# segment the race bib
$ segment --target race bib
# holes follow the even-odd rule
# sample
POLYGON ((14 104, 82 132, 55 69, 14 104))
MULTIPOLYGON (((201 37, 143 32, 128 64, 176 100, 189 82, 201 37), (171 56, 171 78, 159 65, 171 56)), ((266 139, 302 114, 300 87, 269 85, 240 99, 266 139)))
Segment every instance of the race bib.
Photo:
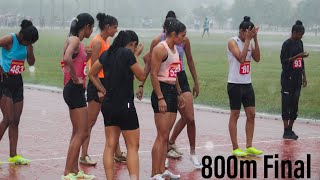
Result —
POLYGON ((294 60, 293 64, 293 68, 295 69, 299 69, 302 68, 302 58, 296 58, 298 59, 294 60))
POLYGON ((60 62, 62 70, 64 73, 64 61, 62 61, 60 62))
POLYGON ((243 75, 251 73, 250 72, 250 61, 246 61, 245 63, 241 64, 240 65, 240 74, 243 75))
MULTIPOLYGON (((86 77, 87 75, 87 65, 86 61, 83 61, 83 63, 81 67, 81 75, 82 77, 86 77)), ((63 73, 64 71, 64 70, 65 64, 64 66, 64 61, 61 61, 61 66, 63 73)))
POLYGON ((87 76, 87 62, 85 61, 83 61, 82 68, 82 76, 85 77, 87 76))
POLYGON ((173 63, 170 65, 169 72, 169 77, 174 78, 178 77, 177 76, 177 73, 181 71, 181 62, 177 63, 173 63))
POLYGON ((12 75, 18 75, 22 73, 25 69, 24 65, 24 61, 20 60, 12 60, 10 67, 9 74, 12 75))

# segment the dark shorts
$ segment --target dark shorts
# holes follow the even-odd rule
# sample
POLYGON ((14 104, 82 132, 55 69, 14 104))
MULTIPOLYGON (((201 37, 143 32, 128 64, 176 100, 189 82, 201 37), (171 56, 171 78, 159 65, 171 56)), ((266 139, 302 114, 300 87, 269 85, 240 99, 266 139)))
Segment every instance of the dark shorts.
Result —
POLYGON ((87 106, 86 102, 85 93, 85 88, 80 84, 75 84, 71 79, 65 86, 63 90, 63 96, 65 101, 69 108, 70 109, 82 108, 87 106))
POLYGON ((129 104, 129 108, 119 112, 112 112, 111 108, 112 109, 110 104, 104 103, 102 105, 101 109, 102 115, 103 113, 105 127, 113 126, 117 126, 122 130, 134 130, 139 128, 139 122, 135 107, 133 102, 132 102, 130 103, 129 104))
MULTIPOLYGON (((87 102, 96 101, 94 102, 100 103, 99 98, 97 92, 98 94, 98 91, 92 82, 89 79, 87 87, 87 102)), ((102 80, 101 78, 100 81, 102 80)))
POLYGON ((178 73, 177 73, 179 84, 181 89, 181 93, 190 92, 191 92, 191 91, 188 81, 187 76, 185 71, 184 70, 182 71, 178 73))
POLYGON ((13 103, 17 103, 23 101, 24 97, 23 92, 24 92, 23 85, 23 80, 21 75, 8 75, 8 77, 3 77, 3 81, 0 84, 0 97, 5 96, 11 98, 13 101, 13 103))
MULTIPOLYGON (((160 87, 165 101, 167 105, 167 112, 170 112, 177 113, 177 92, 176 87, 175 85, 167 84, 169 83, 160 82, 160 87)), ((158 100, 158 98, 155 92, 153 90, 151 97, 151 101, 154 112, 155 113, 159 113, 158 100)))
POLYGON ((228 93, 229 97, 230 109, 233 110, 239 110, 241 109, 241 105, 242 103, 244 108, 251 107, 255 107, 255 94, 253 89, 252 84, 238 84, 228 83, 227 88, 228 93))

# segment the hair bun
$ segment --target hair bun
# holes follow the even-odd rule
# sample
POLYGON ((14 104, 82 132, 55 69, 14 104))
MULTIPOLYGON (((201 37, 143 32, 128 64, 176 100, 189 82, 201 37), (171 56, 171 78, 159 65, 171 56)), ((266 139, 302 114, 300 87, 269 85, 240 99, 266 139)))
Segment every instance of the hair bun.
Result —
POLYGON ((248 16, 246 16, 242 19, 245 19, 242 21, 246 22, 250 22, 250 17, 248 16))
POLYGON ((295 24, 296 25, 303 25, 302 21, 298 20, 297 20, 295 24))
POLYGON ((31 21, 24 19, 21 23, 21 25, 20 25, 22 29, 26 28, 33 25, 31 21))
POLYGON ((96 17, 99 21, 103 21, 105 19, 106 15, 105 13, 98 13, 96 17))

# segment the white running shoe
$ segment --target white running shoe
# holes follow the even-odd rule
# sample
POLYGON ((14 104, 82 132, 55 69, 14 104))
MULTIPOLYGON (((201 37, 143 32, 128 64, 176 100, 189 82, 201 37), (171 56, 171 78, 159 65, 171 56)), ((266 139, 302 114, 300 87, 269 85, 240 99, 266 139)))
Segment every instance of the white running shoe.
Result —
POLYGON ((158 174, 150 178, 150 180, 165 180, 162 176, 161 174, 158 174))
POLYGON ((170 158, 174 158, 175 159, 183 157, 172 149, 167 153, 167 157, 170 158))
POLYGON ((198 169, 202 169, 203 167, 203 166, 198 160, 197 156, 195 155, 191 155, 190 159, 194 167, 194 168, 198 169))
POLYGON ((169 149, 173 150, 178 154, 182 156, 183 154, 183 152, 178 148, 176 144, 169 144, 169 149))
POLYGON ((168 158, 166 158, 165 163, 165 168, 167 169, 169 166, 169 162, 168 158))
POLYGON ((168 177, 172 178, 173 179, 180 179, 180 175, 177 175, 172 173, 168 170, 166 170, 162 175, 163 178, 168 177))

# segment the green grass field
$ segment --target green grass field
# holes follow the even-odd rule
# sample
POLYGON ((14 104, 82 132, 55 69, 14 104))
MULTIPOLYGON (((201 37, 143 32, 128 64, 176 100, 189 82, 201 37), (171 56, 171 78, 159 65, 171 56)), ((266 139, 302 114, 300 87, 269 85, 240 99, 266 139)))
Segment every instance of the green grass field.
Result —
MULTIPOLYGON (((201 38, 201 33, 187 33, 191 41, 192 51, 198 74, 200 86, 200 95, 194 102, 201 104, 228 109, 228 97, 226 91, 228 68, 226 49, 227 42, 229 38, 235 35, 230 33, 220 34, 213 34, 208 38, 201 38)), ((288 38, 288 35, 259 35, 261 50, 261 62, 257 64, 253 63, 252 71, 253 85, 255 90, 257 111, 275 114, 280 114, 281 110, 280 81, 281 66, 279 58, 281 46, 283 41, 288 38)), ((47 30, 40 30, 40 39, 34 46, 36 61, 36 73, 30 74, 28 70, 24 73, 24 81, 28 83, 49 85, 59 87, 63 87, 63 75, 60 67, 60 63, 62 56, 62 49, 67 33, 66 31, 58 30, 53 31, 47 30)), ((313 47, 319 44, 320 37, 307 36, 303 39, 305 46, 305 51, 309 52, 310 56, 305 62, 308 81, 308 87, 303 89, 300 99, 299 113, 299 117, 320 119, 320 93, 317 93, 320 86, 320 47, 313 47)), ((145 44, 145 52, 149 49, 151 40, 160 33, 154 31, 137 31, 141 41, 145 44)), ((151 92, 151 86, 150 79, 148 79, 145 88, 145 96, 150 96, 151 92)), ((193 81, 187 68, 190 86, 193 87, 193 81)), ((9 30, 0 30, 1 36, 10 32, 9 30)), ((88 45, 90 40, 85 40, 84 44, 88 45)))

